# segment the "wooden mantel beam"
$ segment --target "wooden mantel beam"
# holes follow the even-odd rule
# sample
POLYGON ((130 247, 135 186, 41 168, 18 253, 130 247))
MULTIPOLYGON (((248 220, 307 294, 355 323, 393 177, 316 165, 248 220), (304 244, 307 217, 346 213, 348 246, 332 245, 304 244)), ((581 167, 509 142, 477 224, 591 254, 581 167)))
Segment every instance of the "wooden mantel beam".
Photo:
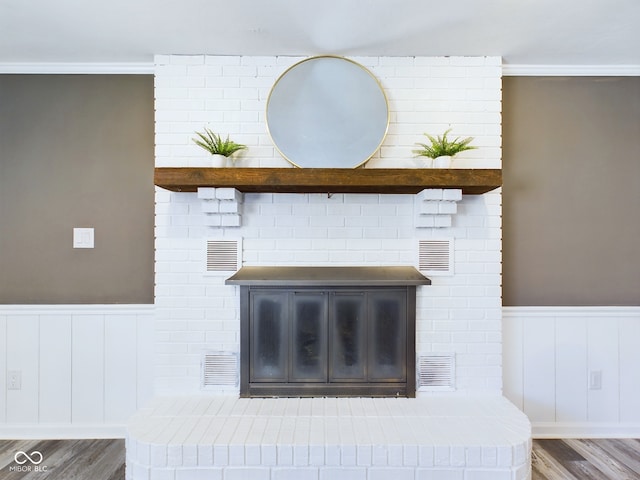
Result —
POLYGON ((500 169, 373 169, 359 168, 355 169, 291 168, 209 168, 161 167, 155 169, 154 183, 158 186, 176 192, 195 192, 200 187, 225 187, 234 188, 242 192, 281 193, 369 193, 392 194, 414 194, 429 188, 462 189, 463 194, 482 194, 502 186, 502 174, 500 169))

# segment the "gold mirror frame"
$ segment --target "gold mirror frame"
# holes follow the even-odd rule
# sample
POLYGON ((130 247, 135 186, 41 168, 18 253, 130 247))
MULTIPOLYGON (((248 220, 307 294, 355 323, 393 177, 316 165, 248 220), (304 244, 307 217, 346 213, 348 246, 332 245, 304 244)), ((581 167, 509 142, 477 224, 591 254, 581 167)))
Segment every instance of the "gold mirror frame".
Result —
POLYGON ((351 60, 337 56, 324 55, 307 58, 288 68, 275 82, 268 97, 266 110, 267 128, 272 141, 279 153, 294 166, 304 168, 355 168, 364 164, 378 151, 386 136, 389 124, 389 110, 387 97, 379 82, 367 68, 351 60))

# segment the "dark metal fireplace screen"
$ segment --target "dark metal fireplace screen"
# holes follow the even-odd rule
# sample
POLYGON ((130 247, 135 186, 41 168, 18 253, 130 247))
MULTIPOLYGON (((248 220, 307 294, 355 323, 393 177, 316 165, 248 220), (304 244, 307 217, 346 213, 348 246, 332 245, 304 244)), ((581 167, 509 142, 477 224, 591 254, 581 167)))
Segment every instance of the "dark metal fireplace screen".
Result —
MULTIPOLYGON (((357 279, 365 285, 346 284, 344 277, 309 280, 309 273, 299 270, 295 278, 288 278, 285 285, 279 281, 253 280, 251 284, 241 283, 241 396, 415 396, 415 299, 416 285, 398 282, 386 277, 386 285, 371 284, 374 277, 357 279)), ((227 283, 239 283, 238 277, 233 277, 227 283)), ((420 276, 423 284, 429 280, 420 276)))

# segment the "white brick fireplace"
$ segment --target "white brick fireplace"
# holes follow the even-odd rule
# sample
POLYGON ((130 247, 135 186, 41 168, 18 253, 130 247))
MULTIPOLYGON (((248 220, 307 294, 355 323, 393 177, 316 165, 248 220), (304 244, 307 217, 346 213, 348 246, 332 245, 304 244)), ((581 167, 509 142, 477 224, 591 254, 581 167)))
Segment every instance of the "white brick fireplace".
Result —
MULTIPOLYGON (((473 404, 475 398, 495 398, 499 406, 485 408, 481 423, 503 407, 524 435, 507 438, 489 433, 487 447, 504 446, 510 453, 501 462, 479 458, 475 465, 465 442, 472 437, 450 430, 442 439, 446 448, 459 444, 463 456, 455 460, 447 449, 447 461, 438 467, 431 457, 431 468, 443 470, 442 476, 422 477, 415 470, 419 464, 426 473, 430 466, 421 464, 412 445, 397 443, 416 462, 394 461, 387 455, 383 468, 402 467, 402 478, 526 478, 528 473, 528 422, 502 403, 501 286, 501 189, 481 195, 465 195, 444 213, 450 218, 438 227, 419 221, 417 196, 400 194, 243 194, 240 226, 208 227, 202 201, 196 193, 175 193, 156 188, 156 396, 156 406, 135 421, 128 443, 128 478, 196 478, 198 460, 182 458, 188 450, 181 449, 180 460, 167 461, 168 447, 159 450, 164 457, 154 468, 151 459, 154 441, 138 431, 145 421, 168 408, 161 398, 198 398, 210 407, 212 400, 202 400, 202 395, 238 396, 238 387, 201 388, 201 362, 206 351, 239 353, 239 287, 225 284, 226 274, 205 274, 207 239, 239 239, 243 265, 342 266, 418 265, 419 240, 444 239, 453 241, 453 275, 430 276, 433 285, 417 287, 416 355, 451 354, 455 356, 455 390, 445 394, 473 404)), ((265 107, 269 91, 280 74, 302 58, 285 57, 199 56, 156 56, 156 167, 203 166, 207 155, 190 141, 195 131, 207 126, 249 147, 236 165, 244 167, 288 167, 270 141, 265 121, 265 107)), ((389 100, 390 124, 385 142, 365 168, 420 166, 412 151, 424 132, 438 134, 451 127, 454 135, 473 136, 476 149, 460 155, 459 165, 469 168, 501 168, 501 59, 497 57, 355 57, 378 78, 389 100)), ((251 453, 244 448, 242 462, 224 462, 231 470, 225 474, 219 467, 214 478, 292 478, 288 472, 254 464, 253 476, 242 476, 251 453)), ((366 470, 376 464, 372 459, 362 467, 355 459, 351 478, 381 478, 366 470)), ((327 478, 322 468, 309 460, 302 478, 327 478)), ((437 401, 444 393, 419 388, 416 401, 437 401)), ((453 425, 466 416, 452 411, 453 425)), ((170 443, 165 430, 157 441, 170 443)), ((322 457, 327 461, 330 447, 325 444, 322 457)), ((202 444, 195 443, 195 457, 202 444)), ((204 460, 213 469, 215 461, 204 460)))
MULTIPOLYGON (((239 351, 239 307, 237 287, 224 285, 225 275, 205 275, 205 241, 210 238, 242 239, 243 263, 249 265, 417 265, 419 239, 454 239, 454 275, 433 277, 433 286, 418 289, 417 353, 456 353, 456 391, 461 392, 501 392, 501 190, 482 195, 463 196, 450 228, 418 228, 414 195, 334 194, 244 194, 241 227, 219 228, 206 227, 202 201, 194 194, 156 190, 156 291, 158 346, 156 387, 159 393, 195 393, 200 391, 200 362, 203 351, 239 351)), ((274 148, 265 123, 266 98, 277 77, 301 57, 261 57, 160 56, 156 58, 156 166, 197 166, 205 163, 208 155, 191 141, 195 131, 207 126, 249 146, 237 166, 288 167, 274 148)), ((379 153, 366 166, 414 166, 420 161, 411 154, 416 142, 424 141, 423 132, 439 133, 452 126, 454 135, 475 136, 474 144, 480 148, 462 154, 464 166, 499 169, 501 162, 501 58, 412 58, 355 58, 378 78, 388 97, 391 117, 388 135, 379 153)))

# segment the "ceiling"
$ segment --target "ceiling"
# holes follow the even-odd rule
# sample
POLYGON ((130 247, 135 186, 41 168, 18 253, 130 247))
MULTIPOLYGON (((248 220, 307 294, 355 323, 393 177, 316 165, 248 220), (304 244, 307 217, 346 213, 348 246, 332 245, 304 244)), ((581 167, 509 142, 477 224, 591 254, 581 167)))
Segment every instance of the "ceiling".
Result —
POLYGON ((0 64, 29 63, 152 63, 154 54, 270 55, 303 55, 332 54, 348 56, 502 56, 505 64, 526 65, 640 65, 640 0, 449 0, 437 3, 432 0, 227 0, 0 0, 0 64))

